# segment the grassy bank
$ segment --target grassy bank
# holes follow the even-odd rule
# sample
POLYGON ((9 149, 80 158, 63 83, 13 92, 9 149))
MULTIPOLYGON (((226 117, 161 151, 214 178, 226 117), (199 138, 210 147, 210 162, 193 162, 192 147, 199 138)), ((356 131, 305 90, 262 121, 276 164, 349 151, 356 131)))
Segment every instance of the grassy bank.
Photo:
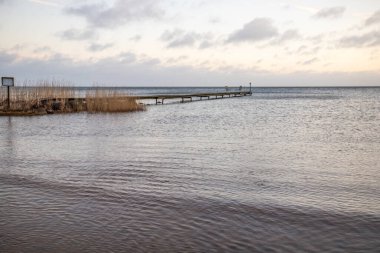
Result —
POLYGON ((0 116, 14 115, 17 116, 27 116, 48 114, 81 112, 98 113, 102 112, 106 113, 121 112, 132 112, 144 110, 144 106, 137 103, 136 99, 116 91, 112 91, 98 88, 88 90, 84 96, 79 94, 78 90, 71 87, 67 87, 59 83, 53 82, 43 82, 36 86, 11 87, 10 108, 8 108, 7 92, 6 88, 0 88, 0 116))

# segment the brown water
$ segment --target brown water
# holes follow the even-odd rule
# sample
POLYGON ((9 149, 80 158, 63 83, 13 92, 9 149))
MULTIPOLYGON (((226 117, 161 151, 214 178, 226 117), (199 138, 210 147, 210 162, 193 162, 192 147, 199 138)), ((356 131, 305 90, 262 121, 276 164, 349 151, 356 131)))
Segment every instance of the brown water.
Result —
POLYGON ((0 117, 0 252, 377 252, 380 248, 380 89, 260 89, 251 97, 149 107, 146 112, 127 114, 80 114, 33 117, 0 117))

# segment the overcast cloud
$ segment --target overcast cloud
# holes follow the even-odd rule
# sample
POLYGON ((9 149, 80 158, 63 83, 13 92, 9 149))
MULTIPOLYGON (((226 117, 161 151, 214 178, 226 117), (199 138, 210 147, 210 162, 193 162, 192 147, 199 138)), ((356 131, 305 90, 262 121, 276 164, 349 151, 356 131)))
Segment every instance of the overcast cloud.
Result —
POLYGON ((365 23, 368 26, 378 24, 380 24, 380 10, 376 12, 373 15, 367 19, 365 23))
POLYGON ((237 42, 237 43, 242 42, 255 42, 264 40, 272 38, 278 35, 278 30, 273 24, 273 20, 266 18, 257 18, 246 24, 240 29, 231 34, 226 42, 232 43, 237 42))
POLYGON ((112 43, 102 44, 97 43, 93 43, 89 46, 89 50, 95 52, 103 51, 104 50, 112 47, 113 45, 112 43))
POLYGON ((299 32, 298 30, 294 29, 289 29, 291 30, 287 30, 277 38, 275 40, 270 43, 273 45, 282 45, 287 42, 295 40, 299 40, 303 38, 302 37, 299 32))
POLYGON ((86 19, 90 26, 96 27, 111 28, 123 25, 129 22, 136 21, 140 21, 146 19, 156 19, 160 18, 164 15, 164 11, 160 8, 158 0, 117 0, 113 6, 109 7, 104 3, 100 3, 83 5, 79 7, 75 7, 67 8, 66 12, 70 14, 75 15, 82 17, 86 19))
POLYGON ((68 29, 58 34, 62 39, 69 40, 76 40, 80 41, 81 40, 85 40, 92 39, 96 37, 96 32, 95 34, 94 30, 87 29, 83 30, 77 29, 68 29))
POLYGON ((276 0, 238 0, 234 1, 202 0, 69 0, 0 0, 0 16, 4 22, 0 22, 0 75, 15 75, 17 79, 63 78, 81 85, 89 85, 93 82, 116 85, 228 85, 232 83, 256 82, 260 85, 328 85, 333 83, 327 77, 335 76, 333 85, 352 85, 361 78, 358 84, 373 85, 375 76, 379 85, 380 61, 380 1, 334 0, 333 6, 328 6, 328 1, 305 1, 283 0, 278 4, 276 0))
POLYGON ((339 7, 325 8, 324 8, 318 11, 314 16, 316 18, 337 18, 341 17, 344 13, 346 9, 346 8, 342 6, 337 6, 339 7))
MULTIPOLYGON (((235 83, 248 84, 251 80, 254 85, 296 86, 313 85, 313 86, 324 85, 362 85, 363 81, 367 85, 376 85, 380 79, 380 73, 376 72, 360 72, 356 73, 340 72, 319 73, 307 72, 295 72, 286 74, 282 74, 255 70, 251 69, 241 70, 230 67, 226 69, 215 70, 211 70, 186 66, 173 66, 167 67, 160 65, 158 59, 138 59, 137 56, 131 53, 125 53, 115 57, 105 58, 95 63, 81 62, 74 61, 61 55, 57 55, 48 60, 32 59, 26 59, 19 61, 15 61, 16 56, 0 51, 0 69, 17 77, 18 82, 27 79, 32 79, 36 80, 53 78, 71 81, 74 79, 78 85, 84 85, 89 86, 94 84, 105 85, 152 86, 152 84, 162 86, 190 86, 194 85, 193 80, 198 80, 197 85, 205 86, 220 85, 218 86, 237 84, 235 83)), ((304 64, 309 64, 318 59, 310 59, 309 61, 305 61, 304 64)))
POLYGON ((340 41, 341 46, 348 47, 372 47, 379 46, 380 44, 380 31, 373 31, 360 35, 355 35, 351 36, 343 37, 340 41))
POLYGON ((198 46, 201 50, 202 49, 210 47, 213 44, 209 41, 211 40, 213 36, 209 33, 204 33, 204 34, 193 32, 187 32, 183 30, 179 29, 176 29, 172 31, 166 31, 162 34, 161 39, 161 40, 166 42, 168 48, 192 47, 198 46))

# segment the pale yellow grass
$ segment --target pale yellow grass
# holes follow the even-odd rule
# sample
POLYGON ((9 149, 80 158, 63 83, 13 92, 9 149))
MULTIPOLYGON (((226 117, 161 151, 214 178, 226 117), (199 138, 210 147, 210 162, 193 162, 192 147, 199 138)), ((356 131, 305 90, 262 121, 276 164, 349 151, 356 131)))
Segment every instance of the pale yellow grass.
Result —
POLYGON ((87 91, 83 99, 83 93, 79 95, 79 90, 69 86, 68 82, 60 81, 40 81, 35 83, 26 82, 21 86, 11 88, 10 105, 10 110, 7 105, 7 91, 5 87, 0 88, 0 112, 24 112, 28 114, 35 112, 41 113, 43 111, 49 112, 53 111, 58 112, 79 112, 83 111, 94 112, 130 112, 144 110, 144 106, 137 103, 136 99, 130 97, 126 94, 102 88, 91 89, 87 91), (57 108, 52 104, 59 104, 59 108, 57 108))
POLYGON ((139 111, 144 110, 144 106, 137 103, 136 99, 125 95, 119 92, 101 89, 97 89, 94 91, 88 91, 86 95, 87 111, 90 112, 128 112, 139 111))

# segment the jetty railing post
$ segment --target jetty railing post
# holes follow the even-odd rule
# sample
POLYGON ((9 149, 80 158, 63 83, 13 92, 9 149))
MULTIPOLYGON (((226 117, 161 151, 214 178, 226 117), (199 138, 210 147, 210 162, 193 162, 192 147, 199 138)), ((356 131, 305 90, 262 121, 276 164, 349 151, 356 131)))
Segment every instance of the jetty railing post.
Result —
POLYGON ((10 86, 7 86, 7 93, 8 101, 7 99, 8 105, 8 110, 12 109, 10 107, 10 86))
POLYGON ((250 81, 250 94, 252 94, 252 85, 250 81))
POLYGON ((208 100, 212 100, 217 99, 217 100, 226 98, 237 97, 249 96, 252 91, 251 82, 250 85, 250 89, 248 92, 248 86, 244 86, 244 90, 235 91, 235 90, 228 92, 206 93, 201 93, 179 94, 175 94, 151 95, 139 96, 138 99, 141 100, 148 100, 153 101, 155 100, 155 105, 162 104, 160 105, 165 104, 165 100, 168 99, 174 99, 179 103, 192 102, 197 101, 208 100))

